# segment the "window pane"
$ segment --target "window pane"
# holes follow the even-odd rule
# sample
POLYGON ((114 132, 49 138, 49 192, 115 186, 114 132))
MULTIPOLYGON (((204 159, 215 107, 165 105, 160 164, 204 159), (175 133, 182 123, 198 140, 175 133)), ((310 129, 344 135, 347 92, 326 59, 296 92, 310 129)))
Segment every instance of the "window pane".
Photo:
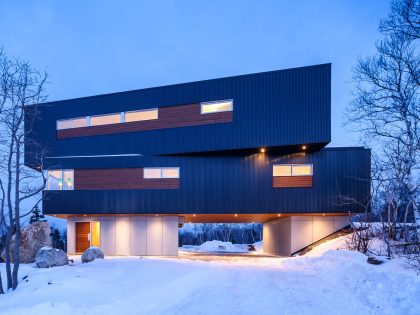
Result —
POLYGON ((162 178, 179 178, 179 168, 177 167, 175 168, 163 168, 162 171, 162 178))
POLYGON ((57 123, 57 130, 66 129, 72 128, 72 120, 70 119, 66 120, 58 120, 57 123))
POLYGON ((291 176, 291 165, 274 165, 273 168, 273 176, 291 176))
POLYGON ((226 101, 221 101, 211 102, 201 103, 201 112, 202 114, 228 111, 233 111, 233 101, 231 100, 224 100, 226 101))
POLYGON ((95 116, 91 116, 90 120, 90 124, 91 126, 102 125, 120 123, 121 121, 121 114, 119 113, 115 114, 114 114, 95 116))
POLYGON ((63 173, 63 190, 73 190, 74 185, 73 180, 74 177, 73 172, 74 174, 73 170, 64 170, 63 173))
POLYGON ((86 117, 81 117, 83 118, 76 118, 72 119, 72 128, 86 127, 87 125, 86 121, 86 117))
POLYGON ((144 168, 144 172, 143 177, 147 179, 160 178, 161 178, 162 172, 160 168, 144 168))
POLYGON ((148 120, 158 119, 158 109, 152 109, 150 110, 135 111, 127 112, 125 114, 125 122, 139 121, 148 120))
POLYGON ((49 172, 48 170, 47 189, 48 190, 61 190, 62 188, 62 171, 60 170, 50 170, 49 172))
POLYGON ((82 118, 65 119, 61 120, 57 120, 57 130, 74 128, 83 127, 87 126, 86 121, 86 117, 80 117, 82 118))
POLYGON ((297 176, 312 175, 312 166, 311 164, 307 164, 305 165, 294 165, 292 166, 292 170, 293 176, 297 176))

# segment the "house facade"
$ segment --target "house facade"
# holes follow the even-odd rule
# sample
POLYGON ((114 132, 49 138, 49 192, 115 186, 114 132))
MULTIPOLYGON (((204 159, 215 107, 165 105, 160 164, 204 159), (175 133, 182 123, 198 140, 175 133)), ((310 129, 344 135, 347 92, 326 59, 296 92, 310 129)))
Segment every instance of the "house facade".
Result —
POLYGON ((187 222, 263 222, 264 251, 271 254, 288 255, 330 234, 348 224, 350 216, 365 211, 363 205, 370 197, 370 150, 361 147, 343 148, 325 147, 331 140, 331 64, 312 66, 181 84, 46 103, 26 108, 26 123, 25 162, 27 166, 48 173, 48 179, 42 202, 44 214, 67 218, 68 253, 81 253, 90 245, 100 246, 107 255, 178 255, 178 227, 187 222), (341 205, 340 195, 358 202, 341 205))

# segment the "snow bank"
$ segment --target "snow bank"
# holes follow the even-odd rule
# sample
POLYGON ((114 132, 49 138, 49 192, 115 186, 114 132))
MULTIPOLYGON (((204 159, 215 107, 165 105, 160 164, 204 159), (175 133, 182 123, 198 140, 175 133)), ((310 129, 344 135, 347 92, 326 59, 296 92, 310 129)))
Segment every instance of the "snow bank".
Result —
POLYGON ((181 248, 182 250, 200 252, 217 252, 238 253, 247 253, 248 251, 248 246, 243 244, 233 244, 230 242, 225 242, 214 240, 212 241, 207 241, 203 243, 203 244, 199 246, 185 245, 181 248))
MULTIPOLYGON (((333 315, 378 314, 420 315, 420 278, 413 271, 402 268, 400 260, 395 259, 378 266, 371 265, 366 262, 367 257, 359 252, 337 249, 346 243, 343 237, 322 244, 313 251, 303 256, 287 258, 248 256, 239 256, 225 261, 218 256, 204 260, 181 258, 113 257, 112 259, 96 260, 88 264, 83 264, 77 259, 73 265, 40 270, 29 264, 22 264, 19 278, 27 277, 20 284, 17 290, 0 296, 0 315, 16 315, 75 314, 104 315, 119 314, 123 311, 125 315, 150 314, 217 314, 289 314, 333 315)), ((222 245, 231 250, 238 245, 212 242, 202 247, 209 251, 222 245)), ((0 264, 0 270, 4 276, 4 264, 0 264)))

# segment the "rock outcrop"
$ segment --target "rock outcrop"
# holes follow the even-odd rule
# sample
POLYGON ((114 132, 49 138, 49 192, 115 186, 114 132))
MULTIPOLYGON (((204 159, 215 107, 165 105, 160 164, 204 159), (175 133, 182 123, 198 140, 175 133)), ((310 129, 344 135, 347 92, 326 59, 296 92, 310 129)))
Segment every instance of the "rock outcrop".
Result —
MULTIPOLYGON (((20 263, 32 263, 35 261, 35 257, 39 249, 43 247, 50 246, 52 245, 50 236, 51 232, 50 225, 46 222, 34 222, 25 228, 21 229, 21 235, 20 240, 19 253, 20 263)), ((12 262, 13 262, 15 235, 14 235, 11 240, 10 250, 12 262)), ((4 252, 2 255, 2 259, 4 259, 4 252)))

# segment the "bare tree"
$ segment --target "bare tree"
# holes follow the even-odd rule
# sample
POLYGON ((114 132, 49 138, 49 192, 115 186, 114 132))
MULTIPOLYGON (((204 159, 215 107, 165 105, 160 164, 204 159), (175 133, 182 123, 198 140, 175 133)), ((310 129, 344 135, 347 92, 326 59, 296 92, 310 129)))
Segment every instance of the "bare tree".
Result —
MULTIPOLYGON (((353 101, 348 108, 347 115, 347 123, 352 124, 369 142, 377 152, 386 173, 389 185, 394 185, 392 202, 397 202, 392 209, 400 209, 402 194, 404 190, 409 200, 406 211, 412 211, 416 220, 418 234, 420 235, 419 190, 420 134, 419 78, 420 72, 419 44, 420 22, 420 0, 397 0, 392 2, 391 11, 388 17, 380 23, 380 30, 384 37, 376 44, 377 52, 374 56, 360 59, 354 71, 354 77, 356 84, 353 101)), ((393 220, 397 217, 393 214, 393 220)))
POLYGON ((39 196, 45 186, 46 178, 44 177, 42 161, 43 153, 41 149, 34 145, 36 152, 30 152, 39 163, 36 167, 39 172, 24 166, 24 140, 36 118, 37 104, 45 100, 46 96, 44 91, 47 77, 46 73, 40 73, 27 62, 17 59, 8 58, 3 51, 0 56, 1 85, 0 96, 1 103, 0 124, 1 140, 0 146, 1 166, 5 178, 0 182, 1 190, 4 194, 3 203, 5 216, 9 219, 6 225, 5 257, 6 265, 7 289, 16 289, 18 282, 20 236, 21 232, 21 218, 29 213, 23 213, 22 204, 25 200, 39 196), (15 238, 13 252, 13 271, 11 266, 10 245, 13 234, 15 238), (30 113, 25 117, 25 112, 30 113))

